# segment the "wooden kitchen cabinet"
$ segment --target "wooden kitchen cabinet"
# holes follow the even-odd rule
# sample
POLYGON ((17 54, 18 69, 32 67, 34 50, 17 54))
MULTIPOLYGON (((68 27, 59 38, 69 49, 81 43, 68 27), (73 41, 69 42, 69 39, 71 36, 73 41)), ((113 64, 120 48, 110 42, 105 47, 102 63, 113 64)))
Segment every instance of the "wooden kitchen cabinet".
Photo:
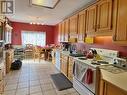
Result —
POLYGON ((87 34, 93 32, 97 31, 96 30, 96 18, 97 14, 96 16, 97 12, 97 8, 96 4, 94 5, 93 5, 89 7, 88 6, 87 13, 86 26, 86 32, 87 34))
POLYGON ((61 42, 64 42, 65 38, 64 40, 65 35, 64 30, 64 22, 62 22, 61 25, 61 42))
POLYGON ((77 38, 78 25, 78 14, 75 15, 71 17, 70 18, 70 24, 69 25, 70 31, 69 35, 70 33, 70 39, 73 38, 77 38))
POLYGON ((64 24, 63 23, 59 23, 58 28, 59 26, 58 32, 59 30, 59 37, 60 35, 59 41, 62 42, 64 41, 64 33, 63 26, 64 24))
POLYGON ((5 64, 4 59, 2 62, 1 60, 0 67, 0 95, 3 94, 5 86, 4 78, 6 74, 5 75, 6 71, 5 68, 5 64))
POLYGON ((68 56, 65 55, 61 53, 60 56, 60 64, 61 62, 60 69, 61 71, 67 78, 68 74, 68 69, 67 71, 68 67, 68 56))
POLYGON ((74 61, 73 57, 69 57, 68 72, 68 79, 71 81, 73 81, 73 67, 74 61))
POLYGON ((87 12, 86 27, 86 31, 87 35, 91 35, 95 36, 99 35, 100 36, 105 36, 109 35, 111 36, 113 32, 112 33, 113 29, 113 18, 112 20, 113 16, 113 0, 101 0, 99 1, 95 4, 87 8, 87 12))
POLYGON ((84 11, 79 12, 78 17, 78 42, 84 42, 85 37, 86 25, 86 10, 82 10, 84 11))
POLYGON ((113 39, 114 43, 117 43, 123 45, 127 45, 127 0, 115 0, 115 3, 116 7, 115 8, 117 12, 117 14, 116 18, 117 16, 116 21, 116 30, 114 32, 113 39))
POLYGON ((103 95, 127 95, 127 92, 126 92, 121 89, 110 83, 105 81, 104 88, 104 90, 103 95))
POLYGON ((69 19, 66 19, 64 22, 64 41, 67 42, 68 42, 69 38, 69 19))
POLYGON ((98 10, 97 17, 97 22, 96 29, 97 27, 97 32, 106 32, 104 31, 109 32, 111 30, 112 26, 112 21, 113 9, 112 11, 113 4, 112 0, 103 0, 99 2, 98 1, 97 8, 97 12, 98 10))
POLYGON ((6 52, 5 58, 6 57, 5 59, 6 63, 6 73, 9 73, 11 66, 12 63, 14 59, 14 50, 12 49, 8 50, 6 52))

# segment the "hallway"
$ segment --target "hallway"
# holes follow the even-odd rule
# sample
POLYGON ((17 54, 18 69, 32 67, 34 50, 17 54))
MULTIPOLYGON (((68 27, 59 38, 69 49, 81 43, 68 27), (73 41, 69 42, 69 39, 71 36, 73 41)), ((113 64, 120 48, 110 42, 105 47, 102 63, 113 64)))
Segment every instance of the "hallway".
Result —
POLYGON ((34 62, 33 60, 23 60, 23 64, 21 69, 19 70, 12 71, 8 74, 7 75, 5 78, 6 82, 5 80, 5 93, 1 95, 79 95, 75 90, 74 88, 69 89, 61 91, 59 91, 56 89, 52 80, 50 77, 50 74, 53 74, 59 72, 54 66, 51 62, 45 61, 41 61, 40 63, 37 61, 34 62))

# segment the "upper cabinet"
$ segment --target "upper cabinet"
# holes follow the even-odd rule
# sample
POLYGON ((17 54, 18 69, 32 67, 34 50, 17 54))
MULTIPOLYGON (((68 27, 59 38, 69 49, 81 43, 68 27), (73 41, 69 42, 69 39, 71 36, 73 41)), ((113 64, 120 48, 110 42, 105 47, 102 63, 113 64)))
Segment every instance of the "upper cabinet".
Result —
POLYGON ((78 42, 84 42, 85 37, 86 25, 86 10, 82 10, 84 11, 79 12, 78 17, 78 42))
POLYGON ((60 23, 59 24, 59 30, 60 42, 68 42, 69 36, 69 19, 68 19, 60 23))
POLYGON ((69 24, 70 30, 70 38, 77 38, 77 33, 78 29, 77 25, 78 27, 78 15, 77 14, 71 17, 70 18, 70 26, 69 24))
POLYGON ((111 21, 112 17, 112 0, 102 0, 104 1, 100 1, 97 6, 98 13, 97 16, 97 32, 101 32, 102 31, 103 32, 108 30, 112 30, 111 29, 112 24, 111 26, 112 20, 111 21))
POLYGON ((62 38, 62 42, 64 42, 65 38, 65 33, 64 30, 65 32, 64 28, 65 30, 64 26, 64 22, 62 22, 61 25, 61 30, 62 38))
POLYGON ((113 13, 113 4, 112 0, 102 0, 93 5, 89 7, 88 6, 87 13, 86 27, 87 25, 86 30, 86 31, 88 35, 95 35, 93 36, 97 35, 101 35, 101 36, 105 35, 103 36, 108 35, 112 35, 112 25, 113 19, 112 21, 113 13))
POLYGON ((58 27, 59 35, 59 40, 61 43, 64 39, 64 34, 62 30, 62 23, 59 23, 58 27))
POLYGON ((87 14, 86 25, 86 33, 95 32, 96 30, 96 17, 97 9, 96 5, 94 5, 90 6, 87 10, 87 14))
POLYGON ((113 39, 114 41, 115 42, 119 44, 127 45, 127 0, 115 0, 115 3, 116 7, 115 8, 117 12, 116 11, 117 15, 116 18, 117 16, 116 21, 116 31, 114 31, 113 39))
POLYGON ((69 38, 69 19, 68 19, 64 21, 64 33, 65 37, 64 35, 64 41, 67 42, 68 42, 69 38))

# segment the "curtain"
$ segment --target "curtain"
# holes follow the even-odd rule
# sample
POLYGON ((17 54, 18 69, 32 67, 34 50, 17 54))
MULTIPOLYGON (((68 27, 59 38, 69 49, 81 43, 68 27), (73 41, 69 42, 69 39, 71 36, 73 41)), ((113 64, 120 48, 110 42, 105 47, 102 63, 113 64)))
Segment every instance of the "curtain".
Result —
POLYGON ((41 46, 45 46, 46 42, 46 33, 44 32, 30 31, 22 31, 22 46, 25 46, 27 44, 31 44, 41 46))

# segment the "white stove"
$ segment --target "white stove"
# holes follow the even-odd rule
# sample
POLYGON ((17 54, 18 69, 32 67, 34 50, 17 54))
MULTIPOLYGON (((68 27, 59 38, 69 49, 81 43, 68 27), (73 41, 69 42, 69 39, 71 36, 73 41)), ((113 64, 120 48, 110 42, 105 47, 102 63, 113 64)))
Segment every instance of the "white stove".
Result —
POLYGON ((73 72, 74 75, 73 80, 73 85, 76 90, 82 95, 95 95, 96 90, 95 86, 96 88, 96 67, 100 66, 104 66, 106 65, 108 66, 109 64, 113 64, 113 59, 117 57, 118 55, 118 51, 104 49, 92 48, 90 48, 96 50, 99 55, 104 59, 100 61, 96 61, 96 63, 93 59, 79 58, 74 58, 75 60, 73 72))

